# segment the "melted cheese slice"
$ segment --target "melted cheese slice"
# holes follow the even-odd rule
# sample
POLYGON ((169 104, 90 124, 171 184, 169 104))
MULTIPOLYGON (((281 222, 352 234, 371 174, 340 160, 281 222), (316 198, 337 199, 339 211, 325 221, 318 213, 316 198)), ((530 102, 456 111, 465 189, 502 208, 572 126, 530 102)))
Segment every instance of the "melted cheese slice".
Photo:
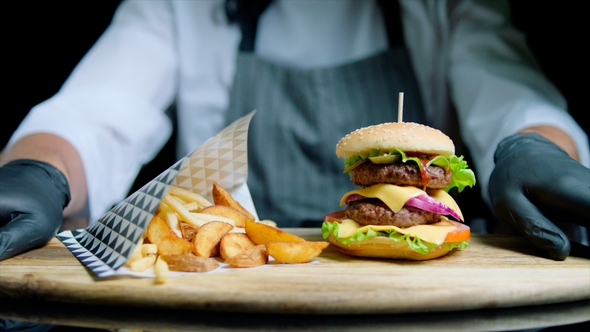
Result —
MULTIPOLYGON (((345 205, 348 197, 353 194, 358 194, 366 197, 377 198, 384 202, 392 211, 396 213, 403 207, 407 200, 422 195, 428 195, 451 208, 463 218, 463 216, 456 202, 448 193, 443 190, 434 190, 430 189, 426 192, 416 187, 410 186, 399 186, 388 184, 378 184, 366 188, 362 188, 350 191, 343 196, 339 205, 345 205)), ((379 225, 363 226, 351 219, 343 219, 339 229, 338 237, 345 238, 355 235, 359 230, 365 234, 370 228, 374 231, 396 231, 402 234, 407 234, 419 237, 421 240, 439 245, 443 243, 448 233, 457 228, 443 215, 440 222, 434 224, 413 226, 406 228, 401 228, 391 225, 379 225)))
POLYGON ((408 234, 419 237, 421 240, 439 245, 443 243, 448 233, 456 229, 456 227, 443 216, 441 221, 437 223, 429 225, 423 225, 413 226, 406 228, 401 228, 394 226, 384 226, 378 225, 366 226, 362 226, 351 219, 342 219, 341 223, 338 230, 338 237, 343 238, 349 237, 355 235, 359 229, 362 233, 366 233, 370 228, 374 231, 392 231, 394 230, 402 234, 408 234))
POLYGON ((353 194, 357 194, 371 198, 378 198, 386 204, 393 212, 397 213, 403 206, 408 199, 415 197, 428 194, 416 187, 410 186, 399 186, 388 184, 378 184, 369 187, 353 190, 345 194, 340 201, 341 206, 346 204, 347 198, 353 194))
POLYGON ((448 193, 443 190, 436 190, 430 189, 426 192, 416 187, 410 186, 400 186, 389 184, 379 184, 368 187, 353 190, 346 193, 342 198, 340 202, 341 206, 346 204, 346 201, 349 196, 356 194, 371 198, 377 198, 384 202, 394 213, 398 213, 407 201, 412 198, 423 195, 428 195, 451 208, 463 218, 461 211, 455 201, 448 193))

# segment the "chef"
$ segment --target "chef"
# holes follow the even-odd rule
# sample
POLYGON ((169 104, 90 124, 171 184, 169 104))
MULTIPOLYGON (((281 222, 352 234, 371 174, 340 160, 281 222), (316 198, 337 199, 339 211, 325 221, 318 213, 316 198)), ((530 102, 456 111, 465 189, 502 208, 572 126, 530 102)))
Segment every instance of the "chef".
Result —
MULTIPOLYGON (((55 96, 34 107, 16 131, 2 155, 0 173, 0 260, 46 242, 71 220, 93 222, 126 195, 141 166, 153 159, 171 135, 172 124, 164 111, 174 104, 178 121, 177 156, 181 158, 234 120, 256 109, 249 133, 249 186, 259 217, 276 220, 280 227, 318 226, 324 214, 337 209, 341 194, 351 187, 334 152, 336 141, 357 127, 397 120, 398 92, 404 92, 404 121, 424 123, 443 130, 470 151, 484 199, 502 220, 515 227, 551 258, 564 259, 570 253, 570 238, 548 216, 565 215, 576 218, 561 219, 589 225, 590 194, 587 187, 559 188, 559 183, 579 182, 590 177, 588 138, 567 112, 565 100, 539 70, 520 33, 510 25, 507 1, 385 1, 357 0, 323 1, 270 0, 130 1, 122 2, 107 30, 85 56, 55 96), (537 190, 535 200, 522 193, 537 190)), ((575 232, 577 242, 586 242, 586 232, 575 232)))

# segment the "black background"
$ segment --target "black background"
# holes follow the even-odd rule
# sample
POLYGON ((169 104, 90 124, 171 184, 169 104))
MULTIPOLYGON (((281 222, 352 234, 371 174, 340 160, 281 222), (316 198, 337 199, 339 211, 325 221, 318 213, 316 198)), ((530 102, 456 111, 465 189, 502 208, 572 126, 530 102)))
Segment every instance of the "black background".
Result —
MULTIPOLYGON (((12 1, 3 9, 4 41, 3 49, 4 67, 4 102, 0 132, 0 143, 3 147, 21 120, 32 107, 55 94, 73 68, 108 25, 120 0, 93 0, 89 1, 58 1, 42 2, 12 1)), ((562 1, 512 0, 514 25, 525 31, 529 44, 547 76, 553 81, 568 100, 570 112, 588 133, 590 129, 590 121, 582 119, 586 107, 582 90, 588 69, 588 51, 582 46, 588 42, 583 33, 589 31, 586 11, 582 9, 582 1, 566 0, 562 1)), ((145 178, 137 181, 148 181, 175 161, 171 151, 164 151, 145 172, 145 178)))

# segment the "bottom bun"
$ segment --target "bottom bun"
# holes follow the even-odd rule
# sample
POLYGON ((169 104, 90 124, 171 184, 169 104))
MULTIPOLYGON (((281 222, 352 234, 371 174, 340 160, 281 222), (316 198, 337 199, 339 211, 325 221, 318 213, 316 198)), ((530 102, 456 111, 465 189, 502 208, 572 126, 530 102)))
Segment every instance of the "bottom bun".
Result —
POLYGON ((446 249, 441 245, 437 246, 427 254, 421 254, 411 249, 406 241, 396 241, 390 238, 381 236, 373 237, 360 241, 352 241, 347 244, 339 243, 334 236, 330 235, 328 241, 337 248, 338 251, 351 256, 364 257, 369 257, 393 259, 418 260, 427 260, 437 258, 447 254, 450 250, 446 249))

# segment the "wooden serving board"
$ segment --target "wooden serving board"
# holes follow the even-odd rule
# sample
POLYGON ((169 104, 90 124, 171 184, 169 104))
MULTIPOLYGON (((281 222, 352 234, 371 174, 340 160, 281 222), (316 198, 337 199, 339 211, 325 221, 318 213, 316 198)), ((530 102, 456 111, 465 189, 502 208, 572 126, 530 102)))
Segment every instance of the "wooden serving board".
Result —
MULTIPOLYGON (((590 260, 572 256, 563 261, 555 261, 544 258, 522 238, 514 236, 486 235, 473 235, 468 249, 451 253, 435 260, 417 262, 354 258, 343 255, 330 246, 313 263, 293 265, 278 265, 270 268, 238 269, 223 273, 204 273, 171 278, 164 285, 155 285, 152 278, 117 277, 99 280, 88 270, 56 239, 43 247, 0 262, 0 299, 32 300, 36 299, 84 305, 113 305, 137 308, 148 308, 266 313, 335 314, 438 312, 548 304, 590 299, 590 260)), ((321 240, 320 229, 286 229, 309 240, 321 240)))

